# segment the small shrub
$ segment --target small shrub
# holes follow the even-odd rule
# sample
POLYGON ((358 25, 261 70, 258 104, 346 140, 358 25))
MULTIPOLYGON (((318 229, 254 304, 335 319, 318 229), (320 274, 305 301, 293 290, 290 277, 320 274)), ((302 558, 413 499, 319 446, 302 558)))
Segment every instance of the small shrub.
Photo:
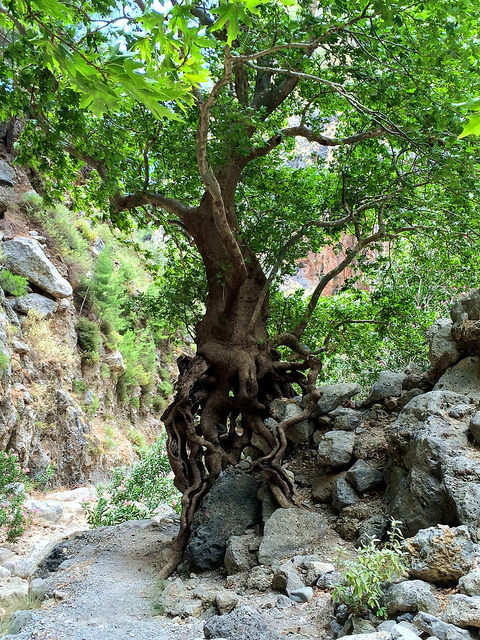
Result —
POLYGON ((28 281, 25 277, 13 274, 11 271, 4 269, 0 271, 0 287, 5 291, 10 294, 14 296, 21 296, 26 294, 28 281))
POLYGON ((137 453, 144 456, 148 451, 148 447, 146 439, 143 433, 132 427, 127 433, 127 437, 132 444, 137 453))
POLYGON ((35 190, 31 190, 22 194, 21 198, 21 202, 25 205, 25 208, 29 211, 38 210, 43 207, 43 199, 35 190))
POLYGON ((104 430, 104 446, 107 451, 117 448, 118 444, 116 438, 116 433, 115 429, 111 426, 107 425, 104 430))
POLYGON ((372 538, 369 543, 359 547, 355 560, 341 561, 340 568, 344 578, 344 583, 334 588, 332 596, 335 602, 346 604, 351 613, 361 615, 371 609, 378 617, 386 617, 386 610, 382 601, 385 588, 394 576, 401 576, 406 572, 408 565, 405 552, 402 548, 403 537, 399 522, 392 521, 387 543, 380 547, 378 539, 372 538))
POLYGON ((31 348, 31 353, 35 360, 45 363, 60 363, 64 367, 75 363, 75 357, 72 351, 58 336, 52 324, 50 319, 43 318, 36 310, 30 310, 22 325, 22 330, 26 340, 31 348))
POLYGON ((32 480, 34 487, 39 490, 44 491, 48 488, 51 483, 51 481, 55 474, 56 469, 55 464, 48 464, 44 470, 35 474, 32 480))
POLYGON ((91 393, 91 395, 92 399, 90 403, 86 405, 84 405, 84 410, 86 414, 90 417, 91 417, 95 416, 98 410, 99 405, 100 401, 97 395, 93 393, 91 393))
POLYGON ((85 380, 81 379, 75 378, 72 381, 72 391, 75 393, 79 394, 84 392, 86 388, 85 380))
POLYGON ((100 331, 96 323, 91 321, 88 318, 80 317, 75 326, 77 335, 78 345, 82 353, 82 361, 91 364, 98 362, 98 354, 101 343, 101 336, 100 331))
POLYGON ((100 368, 100 374, 102 378, 102 379, 106 380, 111 378, 111 373, 110 368, 106 363, 102 363, 102 364, 100 368))
POLYGON ((100 485, 97 489, 97 502, 93 504, 84 503, 88 523, 92 528, 102 526, 118 524, 127 520, 149 518, 160 504, 167 502, 178 511, 180 507, 180 494, 173 484, 171 470, 165 448, 165 439, 161 438, 154 443, 150 449, 145 452, 140 460, 130 470, 120 468, 114 469, 111 481, 104 487, 100 485))
POLYGON ((25 492, 20 490, 18 486, 20 482, 24 484, 29 480, 27 476, 20 466, 16 453, 1 452, 0 455, 0 530, 8 541, 14 541, 22 535, 28 523, 29 518, 27 512, 23 506, 25 498, 25 492))
POLYGON ((0 375, 2 375, 6 373, 8 369, 10 363, 10 359, 7 353, 0 349, 0 375))

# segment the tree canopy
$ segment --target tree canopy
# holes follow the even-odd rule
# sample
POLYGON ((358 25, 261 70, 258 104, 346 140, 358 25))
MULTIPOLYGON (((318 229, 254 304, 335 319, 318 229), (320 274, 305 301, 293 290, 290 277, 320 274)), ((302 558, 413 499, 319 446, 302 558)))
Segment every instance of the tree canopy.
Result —
MULTIPOLYGON (((441 287, 474 285, 478 279, 479 163, 476 119, 467 124, 459 104, 479 94, 478 10, 472 0, 429 0, 413 3, 349 0, 286 3, 254 0, 167 3, 95 1, 78 3, 11 0, 0 6, 3 45, 0 72, 1 115, 21 117, 25 122, 17 157, 45 175, 45 190, 53 197, 72 197, 79 206, 93 206, 119 228, 162 224, 175 246, 168 268, 170 313, 183 313, 197 344, 197 356, 182 368, 175 401, 165 414, 170 461, 184 499, 178 550, 184 548, 194 511, 222 468, 237 461, 247 448, 280 504, 290 504, 296 493, 281 467, 290 420, 284 421, 273 434, 263 425, 273 398, 291 393, 294 383, 315 403, 315 382, 333 345, 342 340, 353 341, 368 326, 367 350, 375 351, 374 339, 389 332, 400 334, 406 351, 419 338, 415 309, 445 303, 441 287), (337 247, 346 235, 352 240, 331 270, 321 274, 311 296, 285 296, 281 284, 308 252, 337 247), (340 304, 321 298, 328 284, 349 265, 355 268, 340 304), (262 437, 268 451, 252 443, 253 436, 262 437), (370 294, 354 285, 361 277, 370 294)), ((309 402, 299 421, 309 416, 309 402)))

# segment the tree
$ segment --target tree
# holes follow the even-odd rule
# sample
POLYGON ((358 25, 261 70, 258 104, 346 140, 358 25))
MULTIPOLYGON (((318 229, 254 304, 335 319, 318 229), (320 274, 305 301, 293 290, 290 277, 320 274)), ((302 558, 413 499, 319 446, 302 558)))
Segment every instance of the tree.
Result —
MULTIPOLYGON (((410 3, 349 0, 299 2, 289 7, 276 2, 246 2, 176 3, 161 14, 166 27, 182 13, 184 20, 175 35, 183 55, 188 48, 182 40, 190 28, 195 31, 211 81, 193 87, 192 107, 167 99, 168 119, 139 94, 133 95, 121 83, 115 99, 93 113, 76 85, 58 69, 38 58, 39 42, 23 33, 5 49, 2 92, 5 103, 28 118, 21 140, 19 159, 50 175, 50 193, 60 195, 83 163, 93 169, 83 195, 108 210, 111 222, 122 228, 148 224, 163 225, 173 239, 201 257, 206 285, 205 312, 195 328, 196 357, 181 360, 175 399, 163 416, 168 436, 167 446, 177 488, 183 493, 180 531, 173 556, 163 573, 174 570, 187 543, 194 513, 222 469, 237 463, 246 449, 253 457, 252 470, 262 471, 279 506, 295 504, 296 490, 282 467, 289 427, 312 414, 317 398, 316 381, 335 328, 308 346, 308 330, 326 285, 346 267, 362 260, 371 270, 373 261, 418 235, 424 243, 448 236, 462 239, 467 228, 478 235, 478 161, 472 144, 457 140, 462 121, 452 106, 467 85, 478 86, 480 76, 470 60, 475 59, 475 31, 478 27, 474 2, 451 0, 410 3), (268 327, 271 294, 278 295, 280 282, 305 252, 336 244, 348 232, 353 243, 335 269, 323 274, 307 303, 298 305, 290 323, 275 335, 268 327), (270 430, 265 424, 274 398, 296 395, 295 384, 306 399, 304 412, 270 430), (334 151, 328 163, 318 156, 298 169, 288 165, 298 139, 334 151), (15 75, 7 64, 18 56, 27 61, 15 75), (267 443, 268 451, 255 448, 255 438, 267 443), (8 94, 14 81, 15 98, 8 94)), ((150 6, 137 1, 144 31, 156 33, 150 6)), ((142 35, 143 57, 166 44, 142 35)), ((179 70, 172 64, 165 73, 172 86, 179 70)), ((153 63, 142 77, 145 81, 157 72, 153 63)))

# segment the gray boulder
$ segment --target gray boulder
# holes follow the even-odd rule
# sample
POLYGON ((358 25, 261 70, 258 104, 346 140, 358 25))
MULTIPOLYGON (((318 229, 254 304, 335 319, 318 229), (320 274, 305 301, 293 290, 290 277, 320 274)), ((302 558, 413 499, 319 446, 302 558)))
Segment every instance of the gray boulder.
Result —
POLYGON ((477 547, 472 541, 467 526, 462 526, 453 528, 442 525, 421 530, 414 537, 407 540, 406 545, 410 555, 410 572, 412 576, 430 582, 441 585, 455 584, 461 576, 469 572, 477 547))
POLYGON ((62 277, 56 268, 46 256, 41 246, 35 239, 31 238, 18 237, 2 243, 2 250, 6 266, 14 273, 26 277, 30 282, 51 295, 57 298, 63 298, 72 295, 72 288, 69 282, 62 277))
POLYGON ((349 401, 354 396, 361 392, 361 388, 359 384, 353 383, 337 383, 339 384, 324 385, 316 389, 321 395, 320 399, 317 402, 317 406, 319 410, 320 414, 326 414, 331 412, 341 405, 349 401))
POLYGON ((258 549, 258 544, 255 544, 255 537, 248 535, 242 536, 231 536, 228 541, 224 560, 224 564, 228 574, 230 575, 248 570, 257 564, 257 560, 256 553, 258 549))
POLYGON ((29 585, 28 581, 17 577, 9 577, 0 581, 0 607, 8 608, 11 604, 28 595, 29 589, 29 585))
POLYGON ((460 297, 453 306, 450 313, 453 323, 452 330, 452 334, 459 348, 462 352, 474 355, 478 355, 480 350, 480 328, 478 320, 480 320, 480 289, 475 289, 467 295, 460 297))
POLYGON ((409 580, 393 584, 385 591, 385 603, 389 617, 395 617, 399 614, 407 612, 416 613, 422 611, 434 614, 438 611, 439 607, 434 595, 433 589, 431 585, 421 580, 409 580))
POLYGON ((413 623, 419 630, 436 637, 440 640, 473 640, 473 636, 468 631, 447 623, 439 618, 425 612, 419 612, 414 618, 413 623))
POLYGON ((102 359, 105 364, 109 367, 111 372, 120 375, 125 372, 125 366, 122 354, 119 350, 117 350, 110 353, 105 354, 102 359))
POLYGON ((361 425, 362 419, 362 414, 360 411, 346 407, 338 407, 328 415, 333 418, 333 428, 349 431, 353 431, 361 425))
POLYGON ((247 528, 261 522, 261 505, 257 498, 257 493, 259 486, 254 476, 250 474, 236 470, 228 470, 221 474, 215 484, 202 502, 194 517, 191 536, 186 551, 186 557, 199 569, 204 570, 217 567, 223 564, 228 539, 233 535, 242 535, 247 528))
POLYGON ((367 404, 380 403, 391 397, 400 397, 402 392, 403 384, 407 377, 406 373, 403 373, 388 370, 381 372, 377 381, 373 386, 367 400, 367 404))
POLYGON ((390 522, 389 518, 382 513, 380 513, 369 517, 360 523, 358 530, 358 536, 356 542, 356 547, 366 545, 373 538, 379 540, 383 540, 389 528, 390 522))
POLYGON ((242 606, 236 608, 232 612, 219 616, 213 616, 206 621, 204 628, 204 634, 205 638, 222 638, 230 640, 281 640, 282 636, 270 628, 265 617, 251 606, 242 606))
POLYGON ((468 525, 473 538, 477 540, 480 533, 480 469, 477 459, 477 449, 469 439, 469 415, 458 416, 464 412, 457 408, 470 404, 469 399, 454 392, 437 390, 413 398, 403 409, 387 434, 389 458, 385 471, 386 490, 385 501, 388 511, 396 518, 404 522, 410 534, 439 523, 468 525))
POLYGON ((334 484, 337 479, 345 476, 345 471, 338 474, 327 474, 323 473, 312 480, 312 496, 315 501, 323 503, 331 502, 332 498, 334 484))
POLYGON ((379 471, 363 460, 357 460, 353 466, 347 471, 346 476, 347 480, 352 484, 355 489, 361 493, 371 490, 380 486, 383 482, 383 473, 379 471))
POLYGON ((343 467, 349 464, 352 457, 355 441, 355 433, 344 431, 328 431, 323 436, 318 445, 318 460, 321 466, 334 468, 343 467))
POLYGON ((480 596, 480 568, 475 568, 465 575, 460 578, 458 585, 461 592, 468 595, 476 596, 480 596))
POLYGON ((13 187, 15 183, 15 178, 16 176, 14 168, 8 163, 5 161, 0 159, 0 185, 9 187, 13 187))
POLYGON ((290 596, 292 592, 305 587, 305 585, 299 575, 296 568, 296 563, 291 561, 283 563, 275 568, 271 584, 272 588, 278 591, 285 593, 290 596))
POLYGON ((296 589, 290 592, 289 598, 295 602, 304 603, 309 601, 313 598, 314 592, 312 588, 304 586, 303 587, 296 589))
POLYGON ((264 535, 259 549, 258 558, 260 563, 269 565, 276 561, 293 556, 300 550, 307 552, 313 551, 321 543, 325 535, 327 526, 326 520, 321 514, 298 508, 289 508, 287 509, 277 509, 265 524, 264 535))
POLYGON ((432 326, 427 330, 427 340, 429 347, 429 359, 431 367, 435 372, 441 372, 457 362, 460 358, 460 353, 456 343, 452 335, 452 329, 453 323, 451 319, 447 318, 441 318, 436 320, 432 326))
POLYGON ((476 356, 464 358, 445 372, 435 385, 434 390, 447 390, 464 395, 476 402, 480 401, 480 357, 476 356))
POLYGON ((339 512, 346 507, 356 503, 359 501, 359 496, 353 488, 347 481, 345 478, 341 477, 336 479, 333 485, 332 502, 333 507, 339 512))
POLYGON ((50 317, 57 311, 58 305, 55 301, 39 294, 33 293, 14 298, 10 301, 14 310, 27 315, 30 310, 36 311, 41 317, 50 317))
POLYGON ((446 607, 443 613, 442 617, 445 622, 461 627, 471 627, 480 628, 480 597, 476 596, 469 596, 462 594, 455 594, 449 596, 446 607))
MULTIPOLYGON (((299 405, 294 401, 280 398, 275 400, 269 405, 274 419, 280 422, 300 415, 303 411, 299 405)), ((308 420, 303 420, 289 427, 286 433, 288 440, 298 444, 307 441, 313 433, 315 427, 312 421, 308 420)))

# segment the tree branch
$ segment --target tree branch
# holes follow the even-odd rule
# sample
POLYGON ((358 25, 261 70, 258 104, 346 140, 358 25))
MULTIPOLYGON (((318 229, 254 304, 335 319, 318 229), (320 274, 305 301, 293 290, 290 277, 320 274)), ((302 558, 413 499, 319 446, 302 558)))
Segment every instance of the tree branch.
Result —
POLYGON ((167 197, 157 193, 139 192, 133 194, 123 195, 118 193, 111 198, 111 204, 114 210, 118 212, 135 208, 144 205, 149 205, 160 208, 179 217, 182 220, 196 212, 196 208, 189 207, 177 199, 167 197))

